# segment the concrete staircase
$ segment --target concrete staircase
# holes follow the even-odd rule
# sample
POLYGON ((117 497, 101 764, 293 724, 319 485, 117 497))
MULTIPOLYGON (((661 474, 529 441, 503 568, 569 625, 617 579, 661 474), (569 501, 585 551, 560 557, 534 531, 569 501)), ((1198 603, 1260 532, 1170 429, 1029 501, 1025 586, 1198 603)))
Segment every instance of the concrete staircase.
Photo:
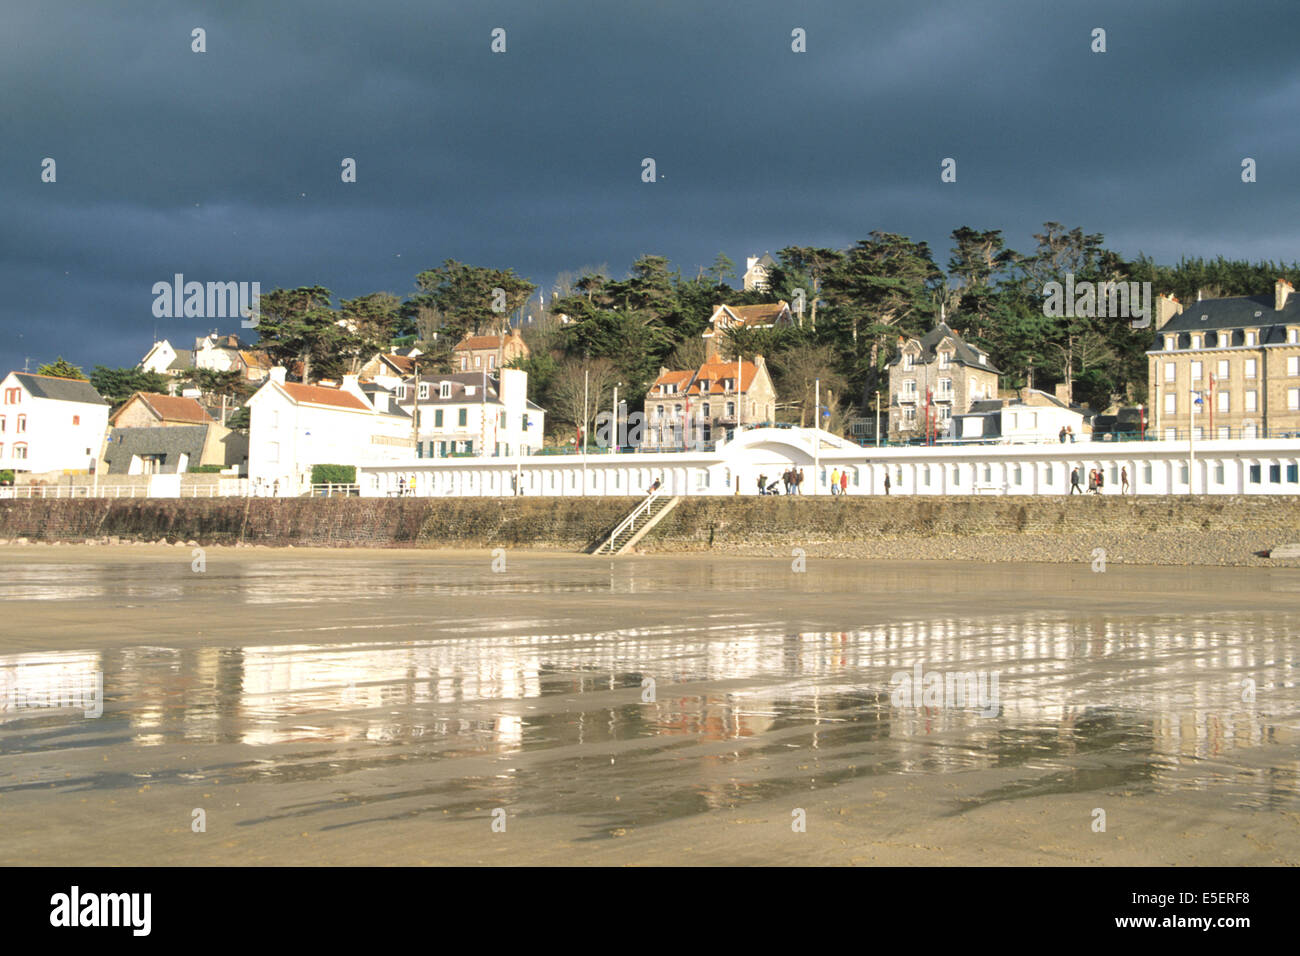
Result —
POLYGON ((591 554, 596 555, 605 554, 615 556, 626 553, 648 533, 660 520, 677 506, 681 500, 680 496, 669 497, 662 492, 655 492, 649 496, 627 515, 607 539, 601 542, 591 554))

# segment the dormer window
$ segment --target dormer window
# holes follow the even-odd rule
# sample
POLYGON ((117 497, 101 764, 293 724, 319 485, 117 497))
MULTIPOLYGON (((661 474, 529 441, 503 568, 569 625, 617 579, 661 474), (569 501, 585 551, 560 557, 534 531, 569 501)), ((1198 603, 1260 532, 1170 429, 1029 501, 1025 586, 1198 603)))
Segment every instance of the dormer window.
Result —
POLYGON ((949 352, 945 351, 938 352, 938 365, 940 369, 945 369, 949 367, 950 360, 951 356, 949 352))
POLYGON ((979 364, 984 365, 986 364, 986 355, 982 353, 978 356, 979 360, 979 364))
POLYGON ((1225 332, 1219 332, 1217 335, 1217 341, 1218 347, 1223 348, 1229 347, 1230 339, 1229 333, 1225 332))
POLYGON ((1194 349, 1199 349, 1201 346, 1201 337, 1198 333, 1191 336, 1191 347, 1194 349))
POLYGON ((1165 350, 1170 351, 1176 350, 1176 336, 1168 335, 1165 338, 1165 350))
POLYGON ((419 398, 422 400, 427 400, 429 396, 429 388, 428 383, 421 383, 419 386, 419 398))
POLYGON ((1254 347, 1257 343, 1257 332, 1254 330, 1245 331, 1245 345, 1248 347, 1254 347))
POLYGON ((451 397, 451 383, 447 382, 440 382, 440 398, 446 399, 451 397))
POLYGON ((914 361, 912 353, 904 353, 903 358, 903 369, 909 371, 913 368, 914 361))
POLYGON ((467 397, 473 397, 476 393, 476 386, 470 385, 465 385, 465 393, 467 397))

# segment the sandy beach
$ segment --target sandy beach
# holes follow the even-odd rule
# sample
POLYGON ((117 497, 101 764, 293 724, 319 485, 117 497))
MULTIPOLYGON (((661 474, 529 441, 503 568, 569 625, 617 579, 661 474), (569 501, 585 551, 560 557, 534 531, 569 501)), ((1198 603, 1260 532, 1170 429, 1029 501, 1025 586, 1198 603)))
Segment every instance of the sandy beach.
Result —
POLYGON ((1290 865, 1300 858, 1300 694, 1293 679, 1300 653, 1300 572, 1292 568, 1167 568, 893 561, 768 559, 677 554, 605 559, 555 554, 238 548, 33 546, 0 548, 6 625, 0 638, 0 678, 30 701, 87 673, 103 673, 103 715, 0 703, 0 864, 1055 864, 1290 865), (903 677, 958 672, 998 677, 995 700, 899 700, 903 677))

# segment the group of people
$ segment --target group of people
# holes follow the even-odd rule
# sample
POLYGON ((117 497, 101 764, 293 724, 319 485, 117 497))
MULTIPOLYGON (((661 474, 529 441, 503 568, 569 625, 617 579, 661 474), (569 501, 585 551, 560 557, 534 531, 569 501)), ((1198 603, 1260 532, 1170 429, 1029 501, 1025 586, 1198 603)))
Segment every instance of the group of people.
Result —
POLYGON ((847 470, 841 470, 833 467, 830 478, 830 489, 832 495, 843 495, 847 494, 848 479, 848 474, 847 470))
MULTIPOLYGON (((1099 468, 1089 470, 1088 479, 1088 492, 1101 495, 1104 491, 1105 479, 1103 470, 1099 468)), ((1080 482, 1081 478, 1079 470, 1076 466, 1071 473, 1071 493, 1083 493, 1080 482)), ((1121 494, 1129 494, 1129 479, 1126 466, 1120 471, 1121 494)))
POLYGON ((766 475, 760 474, 757 480, 759 495, 781 494, 782 486, 786 495, 801 494, 801 487, 804 480, 803 468, 791 468, 784 472, 779 479, 773 479, 769 482, 766 475))
POLYGON ((1072 427, 1068 426, 1063 426, 1058 433, 1059 442, 1064 443, 1068 441, 1073 442, 1077 441, 1077 437, 1073 432, 1072 427))

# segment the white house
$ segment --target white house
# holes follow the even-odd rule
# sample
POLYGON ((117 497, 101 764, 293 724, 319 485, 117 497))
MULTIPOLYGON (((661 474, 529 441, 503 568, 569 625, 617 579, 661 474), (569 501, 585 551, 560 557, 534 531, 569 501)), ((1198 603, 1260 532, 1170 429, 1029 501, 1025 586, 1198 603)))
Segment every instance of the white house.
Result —
POLYGON ((1038 390, 1021 388, 1018 398, 1011 401, 996 399, 975 400, 967 414, 953 415, 946 439, 957 441, 993 441, 1016 444, 1059 443, 1062 429, 1067 429, 1075 441, 1090 440, 1091 426, 1081 410, 1072 407, 1061 399, 1038 390))
POLYGON ((86 380, 60 378, 28 373, 10 372, 0 385, 0 469, 33 472, 92 471, 104 443, 110 406, 86 380))
POLYGON ((532 453, 543 445, 545 410, 527 399, 527 372, 519 369, 501 369, 495 376, 479 373, 421 374, 418 389, 412 376, 396 388, 396 401, 408 416, 418 410, 418 458, 444 458, 456 455, 497 456, 532 453))
POLYGON ((748 256, 746 262, 746 270, 743 276, 743 287, 745 291, 758 290, 765 290, 767 286, 770 268, 776 265, 776 262, 769 253, 764 253, 761 257, 755 256, 748 256))
POLYGON ((168 340, 164 339, 155 343, 137 366, 142 370, 154 372, 173 378, 184 375, 194 367, 194 354, 192 350, 178 349, 172 346, 168 340))
POLYGON ((355 376, 345 376, 341 388, 285 382, 285 368, 272 368, 269 380, 247 401, 250 412, 249 453, 249 476, 253 493, 295 496, 310 490, 312 465, 325 464, 354 465, 412 459, 413 440, 410 416, 389 402, 387 393, 377 393, 373 402, 360 387, 355 376))

